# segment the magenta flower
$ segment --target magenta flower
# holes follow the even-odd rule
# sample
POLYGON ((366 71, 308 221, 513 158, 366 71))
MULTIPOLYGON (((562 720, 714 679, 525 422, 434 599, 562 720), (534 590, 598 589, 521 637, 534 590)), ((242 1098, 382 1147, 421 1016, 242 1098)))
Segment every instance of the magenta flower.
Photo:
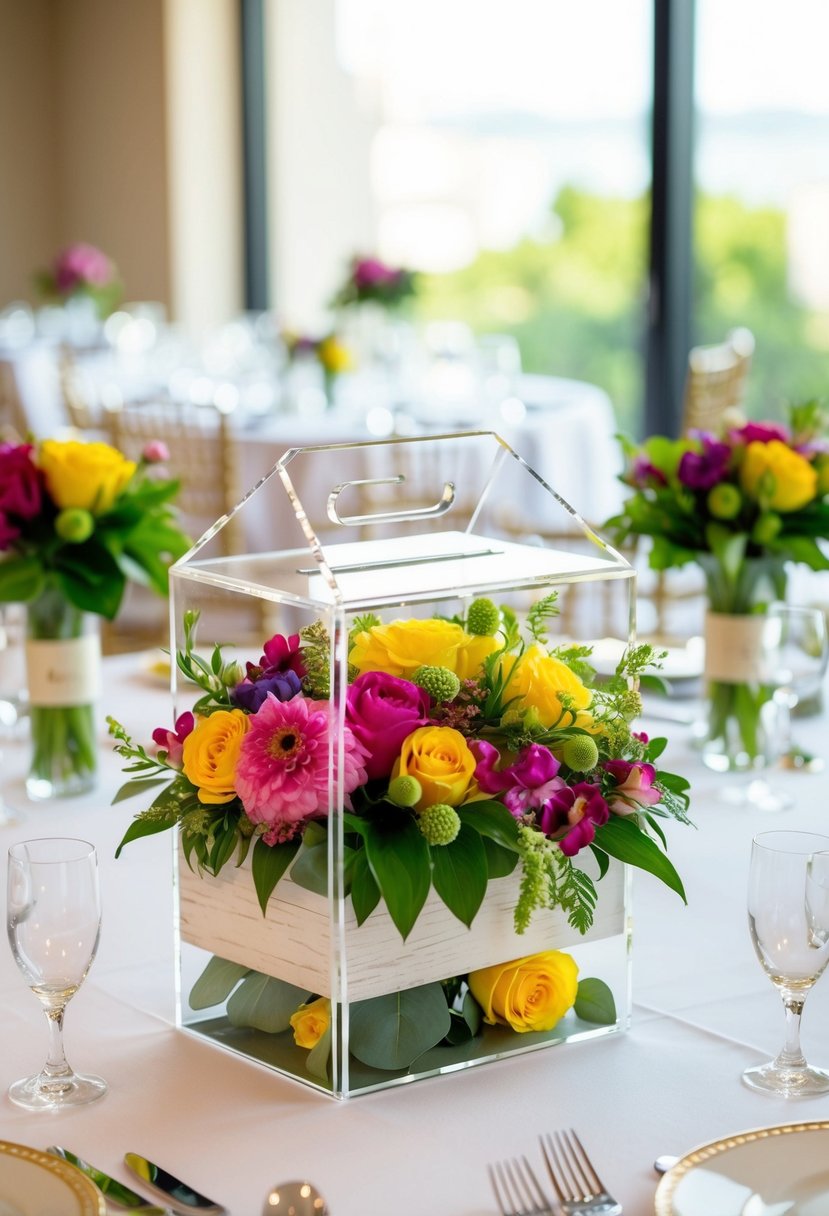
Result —
POLYGON ((29 457, 34 448, 30 444, 14 445, 0 443, 0 511, 24 519, 32 519, 40 513, 42 501, 42 475, 29 457))
POLYGON ((667 486, 667 479, 664 473, 658 468, 643 454, 638 454, 634 460, 627 477, 628 483, 638 488, 644 488, 648 486, 667 486))
POLYGON ((566 785, 558 776, 560 763, 547 747, 537 744, 531 744, 520 753, 515 763, 499 770, 495 767, 500 758, 497 749, 491 744, 483 740, 472 740, 469 745, 478 760, 474 777, 483 792, 491 794, 503 794, 503 801, 514 817, 520 819, 529 811, 544 807, 558 788, 566 785))
POLYGON ((609 809, 615 814, 625 816, 644 810, 660 801, 661 793, 655 785, 656 773, 653 765, 641 762, 630 762, 623 760, 611 760, 604 763, 603 767, 613 777, 617 784, 608 796, 609 809))
POLYGON ((400 272, 388 266, 379 259, 370 257, 355 259, 352 273, 355 286, 361 290, 393 283, 399 278, 400 272))
POLYGON ((194 728, 195 720, 193 713, 189 711, 181 714, 176 720, 173 732, 164 727, 157 728, 152 732, 152 737, 158 748, 166 752, 166 763, 171 767, 181 770, 182 766, 182 754, 184 741, 194 728))
MULTIPOLYGON (((293 838, 308 818, 326 816, 336 792, 329 788, 332 772, 336 772, 338 764, 336 732, 331 732, 331 710, 328 702, 315 702, 299 696, 282 703, 271 693, 251 720, 250 725, 242 743, 235 778, 235 787, 250 820, 267 828, 262 838, 271 845, 293 838)), ((346 797, 367 779, 363 748, 346 725, 343 731, 343 792, 346 797)))
POLYGON ((563 783, 552 795, 542 811, 539 821, 539 826, 546 836, 557 841, 563 854, 568 857, 573 857, 583 848, 592 843, 595 837, 595 827, 605 824, 609 817, 609 808, 598 787, 587 782, 580 782, 572 786, 567 786, 563 783))
POLYGON ((427 725, 429 718, 430 698, 425 690, 404 679, 392 676, 382 671, 371 671, 359 675, 347 690, 346 722, 366 753, 365 767, 369 779, 388 777, 399 754, 402 743, 416 728, 427 725))
POLYGON ((94 246, 83 243, 76 243, 61 251, 56 258, 53 267, 55 286, 60 294, 67 295, 82 287, 103 287, 109 283, 113 274, 113 267, 108 257, 94 246))
POLYGON ((785 443, 790 443, 791 437, 788 428, 781 424, 769 422, 748 422, 741 427, 732 429, 729 433, 729 438, 733 444, 747 444, 753 442, 762 442, 767 443, 773 440, 778 440, 785 443))
POLYGON ((703 436, 702 440, 703 452, 686 451, 680 459, 678 470, 679 481, 693 490, 708 490, 727 477, 731 451, 730 445, 703 436))
POLYGON ((167 463, 170 459, 170 454, 168 446, 162 440, 151 440, 144 447, 141 454, 144 461, 149 464, 167 463))
POLYGON ((264 644, 264 652, 257 665, 247 663, 248 679, 255 680, 264 675, 271 675, 292 671, 301 679, 307 673, 301 654, 299 633, 290 636, 276 635, 264 644))
POLYGON ((20 529, 11 524, 5 514, 0 511, 0 551, 7 551, 21 535, 20 529))

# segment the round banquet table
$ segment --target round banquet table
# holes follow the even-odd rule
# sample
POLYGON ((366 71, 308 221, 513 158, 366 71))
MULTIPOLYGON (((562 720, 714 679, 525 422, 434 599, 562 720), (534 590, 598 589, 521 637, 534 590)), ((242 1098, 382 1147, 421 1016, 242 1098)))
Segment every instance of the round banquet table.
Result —
MULTIPOLYGON (((104 715, 111 712, 140 739, 170 717, 169 694, 149 668, 149 656, 136 654, 106 659, 101 721, 101 777, 98 792, 75 799, 38 804, 27 803, 22 782, 27 755, 25 732, 5 743, 2 791, 21 819, 0 829, 2 847, 31 836, 69 833, 94 841, 100 856, 104 910, 101 948, 87 981, 69 1007, 66 1028, 67 1055, 75 1067, 101 1073, 111 1086, 104 1100, 56 1116, 28 1113, 0 1097, 0 1138, 42 1148, 57 1141, 127 1182, 123 1153, 144 1154, 225 1205, 234 1216, 258 1216, 265 1193, 274 1182, 307 1175, 320 1187, 334 1216, 491 1216, 496 1212, 485 1163, 525 1153, 540 1168, 537 1134, 568 1125, 577 1129, 607 1186, 630 1216, 649 1216, 656 1184, 652 1160, 740 1130, 794 1121, 829 1119, 829 1097, 793 1103, 752 1093, 739 1082, 742 1069, 777 1052, 783 1039, 782 1003, 761 971, 749 943, 744 902, 750 842, 754 832, 778 826, 829 832, 829 775, 775 774, 797 799, 793 811, 774 815, 727 804, 720 795, 746 779, 704 772, 689 747, 688 727, 643 720, 650 733, 671 733, 665 766, 693 778, 695 828, 672 827, 669 851, 687 886, 688 907, 657 881, 637 873, 634 883, 633 1018, 628 1032, 520 1056, 338 1103, 174 1028, 172 845, 167 834, 134 842, 116 862, 113 852, 134 810, 129 802, 110 805, 123 776, 105 734, 104 715)), ((0 952, 0 1006, 3 1022, 0 1086, 40 1067, 45 1057, 47 1027, 6 948, 0 952)), ((814 1062, 829 1067, 829 979, 823 978, 807 1001, 803 1029, 805 1053, 814 1062)), ((817 751, 827 742, 826 718, 798 721, 798 734, 817 751)))

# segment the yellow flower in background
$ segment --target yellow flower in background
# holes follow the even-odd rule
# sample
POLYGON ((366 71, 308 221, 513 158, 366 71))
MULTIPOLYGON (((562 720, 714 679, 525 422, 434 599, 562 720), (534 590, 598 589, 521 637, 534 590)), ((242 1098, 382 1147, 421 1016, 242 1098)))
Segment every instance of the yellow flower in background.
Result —
MULTIPOLYGON (((511 676, 504 695, 507 701, 514 697, 520 698, 509 707, 514 711, 534 711, 544 728, 558 723, 562 713, 561 693, 569 694, 574 711, 586 711, 592 702, 592 693, 566 663, 547 652, 537 644, 532 644, 520 658, 509 653, 502 658, 500 668, 504 675, 511 676)), ((593 722, 589 714, 577 713, 576 724, 589 730, 593 722)), ((569 720, 564 725, 573 725, 569 720)))
POLYGON ((108 511, 134 475, 137 467, 135 463, 126 459, 118 450, 105 443, 87 443, 76 441, 45 440, 40 446, 39 464, 44 475, 48 492, 59 509, 81 508, 98 515, 108 511))
POLYGON ((818 490, 818 474, 811 463, 779 439, 766 442, 753 441, 747 445, 740 470, 740 481, 743 491, 754 500, 761 500, 767 509, 783 512, 796 511, 814 499, 818 490))
POLYGON ((240 709, 217 711, 209 716, 198 720, 193 730, 184 741, 182 757, 184 774, 198 789, 198 798, 203 804, 214 805, 226 803, 235 797, 235 772, 242 742, 250 726, 250 717, 240 709))
POLYGON ((395 763, 391 777, 408 776, 416 778, 422 788, 422 794, 416 805, 417 810, 436 804, 460 805, 470 791, 477 762, 464 737, 459 731, 449 727, 427 726, 415 729, 403 742, 400 757, 395 763))
POLYGON ((320 997, 311 1002, 302 1006, 288 1019, 294 1032, 294 1041, 301 1048, 309 1049, 314 1048, 330 1026, 331 1016, 330 1001, 325 997, 320 997))
POLYGON ((335 335, 330 335, 319 342, 317 349, 317 356, 323 368, 328 374, 335 375, 352 370, 354 366, 354 361, 350 349, 335 335))
POLYGON ((408 678, 421 666, 445 667, 463 679, 471 677, 479 671, 485 658, 500 646, 500 642, 494 637, 471 636, 455 623, 437 619, 418 620, 412 619, 377 626, 359 633, 349 654, 349 661, 361 673, 368 671, 384 671, 397 677, 408 678))
POLYGON ((559 951, 548 951, 470 972, 468 982, 473 996, 482 1007, 485 1023, 506 1025, 517 1032, 552 1030, 576 1001, 578 969, 571 956, 559 951))

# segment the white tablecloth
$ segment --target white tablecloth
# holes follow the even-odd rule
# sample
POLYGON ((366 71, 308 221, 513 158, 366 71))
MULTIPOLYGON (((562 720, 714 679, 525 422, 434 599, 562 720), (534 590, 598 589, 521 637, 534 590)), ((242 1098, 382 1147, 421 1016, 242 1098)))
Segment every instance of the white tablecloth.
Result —
MULTIPOLYGON (((753 1093, 740 1084, 741 1069, 777 1052, 783 1037, 782 1003, 756 961, 749 941, 744 904, 750 841, 754 831, 780 826, 829 832, 829 777, 800 774, 774 776, 798 797, 794 811, 773 816, 725 804, 719 794, 746 779, 704 773, 688 749, 685 727, 672 726, 667 766, 693 777, 695 829, 674 828, 670 834, 671 855, 686 882, 689 906, 647 876, 635 876, 634 1017, 629 1032, 543 1051, 337 1103, 173 1028, 172 860, 166 835, 135 842, 116 863, 113 853, 132 812, 129 804, 109 805, 122 774, 106 743, 98 793, 62 803, 27 805, 23 791, 24 741, 7 744, 3 770, 4 797, 22 808, 23 822, 0 830, 0 847, 30 836, 69 834, 89 838, 100 851, 105 923, 100 952, 86 983, 68 1009, 66 1032, 68 1059, 80 1070, 98 1071, 110 1081, 110 1093, 101 1101, 55 1117, 24 1112, 0 1098, 0 1138, 42 1147, 58 1141, 126 1181, 122 1153, 135 1150, 166 1166, 227 1206, 233 1216, 257 1216, 270 1184, 306 1174, 320 1186, 335 1216, 491 1216, 496 1211, 485 1174, 485 1162, 525 1153, 538 1165, 537 1133, 575 1125, 627 1216, 646 1216, 653 1211, 653 1159, 738 1130, 804 1119, 829 1119, 829 1097, 791 1103, 753 1093)), ((46 1048, 46 1024, 6 949, 0 950, 0 1006, 3 1022, 0 1086, 41 1066, 46 1048)), ((135 656, 106 660, 104 713, 116 713, 138 735, 168 719, 168 697, 135 656)), ((829 1067, 829 980, 824 978, 807 1000, 803 1031, 805 1052, 815 1062, 829 1067)), ((826 719, 798 722, 798 734, 818 750, 826 745, 826 719)))

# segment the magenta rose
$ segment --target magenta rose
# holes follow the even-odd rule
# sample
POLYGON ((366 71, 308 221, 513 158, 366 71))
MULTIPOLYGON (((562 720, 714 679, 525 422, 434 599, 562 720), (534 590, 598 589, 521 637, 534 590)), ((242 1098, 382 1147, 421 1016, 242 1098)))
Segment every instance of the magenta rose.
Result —
POLYGON ((95 247, 84 243, 78 243, 65 248, 55 260, 54 267, 55 284, 60 294, 69 294, 81 286, 102 287, 108 284, 112 276, 112 265, 108 257, 95 247))
POLYGON ((748 444, 752 442, 759 442, 766 443, 776 440, 785 443, 789 443, 791 438, 788 428, 781 424, 769 422, 749 422, 738 428, 732 429, 729 433, 729 437, 732 443, 739 444, 748 444))
POLYGON ((31 519, 40 513, 42 501, 42 475, 31 460, 32 445, 26 444, 20 445, 0 444, 0 511, 24 519, 31 519))
POLYGON ((347 689, 346 720, 353 734, 367 753, 365 767, 369 779, 388 777, 399 754, 403 741, 416 729, 429 723, 430 699, 428 693, 411 682, 380 671, 362 673, 347 689))
POLYGON ((611 811, 618 815, 629 815, 657 804, 661 798, 661 793, 655 785, 656 773, 655 769, 651 764, 621 760, 606 761, 603 767, 615 780, 617 784, 608 794, 608 803, 611 811))

